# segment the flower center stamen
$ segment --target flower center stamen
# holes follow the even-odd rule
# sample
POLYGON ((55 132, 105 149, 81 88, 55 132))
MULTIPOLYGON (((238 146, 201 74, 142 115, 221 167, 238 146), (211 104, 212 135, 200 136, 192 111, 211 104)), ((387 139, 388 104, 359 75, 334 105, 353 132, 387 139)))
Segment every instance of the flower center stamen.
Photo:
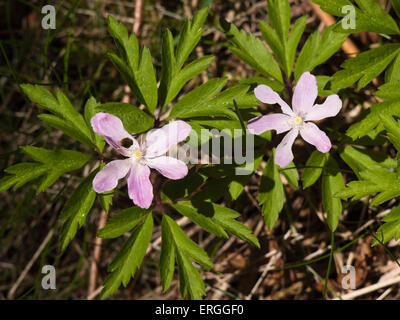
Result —
POLYGON ((295 124, 301 124, 303 121, 301 117, 296 117, 294 120, 295 124))
POLYGON ((133 157, 137 159, 138 160, 142 158, 142 152, 139 150, 137 150, 133 152, 133 157))

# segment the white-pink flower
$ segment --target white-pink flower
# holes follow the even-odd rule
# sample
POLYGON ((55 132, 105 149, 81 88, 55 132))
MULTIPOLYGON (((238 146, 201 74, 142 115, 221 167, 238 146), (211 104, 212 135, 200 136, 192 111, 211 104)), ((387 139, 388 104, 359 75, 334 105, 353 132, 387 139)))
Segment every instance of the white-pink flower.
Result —
POLYGON ((325 153, 331 149, 331 143, 325 132, 321 131, 314 123, 307 121, 316 121, 337 115, 342 106, 342 102, 337 94, 328 96, 325 102, 322 105, 314 104, 318 94, 317 80, 312 74, 306 72, 301 75, 295 88, 292 101, 292 109, 287 103, 281 99, 279 95, 266 85, 260 85, 255 88, 254 92, 257 99, 264 103, 271 104, 280 104, 283 113, 279 114, 272 114, 251 119, 248 123, 248 128, 256 134, 260 134, 268 130, 276 130, 278 134, 289 131, 275 150, 275 163, 282 167, 287 166, 293 159, 292 146, 298 134, 307 142, 315 146, 320 152, 325 153))
POLYGON ((101 112, 96 114, 91 120, 91 124, 95 132, 100 136, 104 136, 107 143, 117 150, 121 154, 129 158, 109 162, 95 177, 93 181, 93 188, 98 193, 102 193, 113 189, 118 185, 118 180, 128 175, 127 183, 129 196, 136 205, 146 209, 150 207, 153 199, 153 188, 149 178, 150 176, 150 168, 156 169, 164 176, 170 179, 180 179, 186 176, 188 171, 186 164, 179 160, 165 155, 171 147, 186 139, 192 129, 190 125, 180 120, 172 122, 159 129, 152 130, 147 135, 143 143, 139 144, 124 128, 121 120, 117 117, 111 114, 101 112))

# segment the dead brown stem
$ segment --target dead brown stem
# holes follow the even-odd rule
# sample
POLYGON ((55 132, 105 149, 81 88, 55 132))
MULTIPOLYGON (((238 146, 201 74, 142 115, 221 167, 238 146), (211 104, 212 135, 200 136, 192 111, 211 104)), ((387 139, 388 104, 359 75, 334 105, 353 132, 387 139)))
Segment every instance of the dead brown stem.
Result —
MULTIPOLYGON (((94 244, 93 256, 90 265, 89 283, 87 296, 90 301, 90 296, 95 292, 98 272, 98 266, 97 266, 99 262, 101 254, 101 250, 103 239, 101 238, 96 237, 94 244)), ((100 217, 98 225, 98 230, 102 229, 105 225, 107 220, 107 212, 103 209, 100 214, 100 217)))

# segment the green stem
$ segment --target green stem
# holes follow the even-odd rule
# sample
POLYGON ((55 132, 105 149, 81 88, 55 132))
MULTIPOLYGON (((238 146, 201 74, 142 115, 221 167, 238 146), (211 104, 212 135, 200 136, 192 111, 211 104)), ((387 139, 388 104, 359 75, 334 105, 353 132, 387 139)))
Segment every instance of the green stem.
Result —
POLYGON ((233 103, 235 107, 236 112, 239 118, 240 122, 241 125, 244 133, 245 136, 246 134, 246 130, 244 122, 241 114, 237 104, 235 100, 236 99, 233 99, 233 103))
POLYGON ((372 233, 371 234, 375 240, 379 242, 379 244, 381 244, 385 250, 389 255, 391 258, 398 266, 400 269, 400 264, 398 260, 385 244, 386 243, 384 243, 376 236, 372 233))
POLYGON ((331 248, 330 252, 329 257, 328 267, 326 275, 324 289, 323 294, 323 298, 326 299, 326 292, 327 290, 329 277, 331 269, 333 258, 334 251, 334 247, 335 237, 334 232, 331 232, 331 248))

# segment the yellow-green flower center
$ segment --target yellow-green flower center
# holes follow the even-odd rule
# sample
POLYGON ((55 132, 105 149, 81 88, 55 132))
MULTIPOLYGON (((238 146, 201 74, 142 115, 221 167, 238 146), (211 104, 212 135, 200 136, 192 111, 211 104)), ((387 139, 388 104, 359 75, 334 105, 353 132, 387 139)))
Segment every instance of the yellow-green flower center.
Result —
POLYGON ((295 124, 299 124, 303 122, 301 121, 303 121, 301 117, 296 117, 294 120, 295 124))
POLYGON ((141 159, 142 155, 142 152, 140 150, 136 150, 135 152, 134 150, 133 157, 136 158, 137 160, 141 159))

